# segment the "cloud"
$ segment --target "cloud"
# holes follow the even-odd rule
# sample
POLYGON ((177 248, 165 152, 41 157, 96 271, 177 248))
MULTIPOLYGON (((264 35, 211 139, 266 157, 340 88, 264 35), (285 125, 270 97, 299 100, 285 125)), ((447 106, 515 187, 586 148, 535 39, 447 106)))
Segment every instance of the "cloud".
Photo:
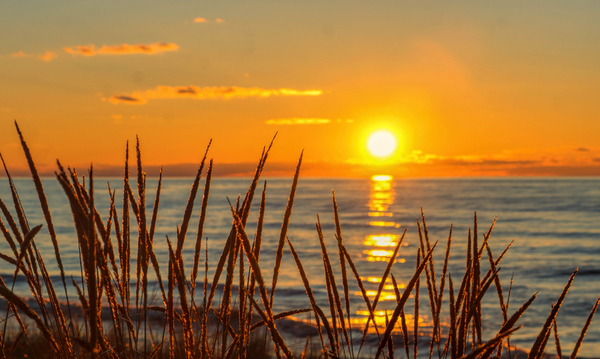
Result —
POLYGON ((278 119, 270 119, 264 122, 268 125, 293 125, 314 124, 328 124, 332 121, 330 119, 318 118, 282 118, 278 119))
POLYGON ((66 53, 74 55, 93 56, 97 55, 96 54, 94 48, 96 47, 93 45, 90 45, 86 46, 77 46, 76 49, 66 47, 62 49, 66 52, 66 53))
POLYGON ((57 57, 58 55, 52 52, 48 51, 47 50, 44 54, 40 55, 40 59, 44 61, 48 62, 57 57))
POLYGON ((80 45, 73 48, 66 47, 62 49, 67 53, 73 55, 93 56, 100 55, 119 55, 142 54, 150 55, 157 54, 168 51, 175 51, 179 49, 179 45, 172 43, 163 43, 159 42, 152 44, 136 44, 132 45, 128 44, 123 44, 110 46, 104 45, 96 50, 95 45, 80 45))
POLYGON ((122 96, 113 96, 108 99, 108 101, 114 104, 124 103, 127 104, 144 104, 148 101, 147 100, 124 95, 120 95, 122 96))
POLYGON ((576 151, 583 152, 588 152, 591 150, 585 147, 580 147, 576 149, 576 151))
POLYGON ((156 43, 154 44, 148 44, 150 45, 141 44, 133 45, 125 44, 113 46, 108 46, 104 45, 99 49, 97 53, 100 54, 121 55, 122 54, 155 54, 164 52, 169 51, 175 51, 180 47, 176 44, 172 43, 156 43))
POLYGON ((28 57, 32 55, 25 54, 22 50, 21 50, 19 51, 10 55, 13 57, 28 57))
MULTIPOLYGON (((197 17, 192 20, 196 23, 206 23, 210 21, 210 20, 207 19, 202 17, 197 17)), ((217 23, 223 23, 226 21, 221 18, 216 18, 214 21, 217 23)))
POLYGON ((213 99, 221 99, 244 98, 252 97, 255 98, 263 98, 277 96, 318 96, 322 94, 322 90, 300 90, 284 88, 276 89, 264 89, 256 87, 247 88, 234 86, 208 87, 191 86, 158 86, 154 89, 149 89, 142 92, 134 92, 130 94, 112 96, 107 100, 113 103, 144 104, 151 99, 169 99, 182 98, 202 100, 213 99))
POLYGON ((13 57, 21 58, 24 57, 34 57, 42 60, 48 62, 57 57, 57 54, 54 53, 50 51, 46 51, 45 53, 41 54, 29 54, 25 53, 21 50, 19 51, 10 55, 13 57))
POLYGON ((322 118, 280 118, 278 119, 270 119, 265 121, 265 124, 270 125, 302 125, 319 124, 340 123, 351 123, 355 122, 351 119, 344 120, 340 119, 334 120, 322 118))

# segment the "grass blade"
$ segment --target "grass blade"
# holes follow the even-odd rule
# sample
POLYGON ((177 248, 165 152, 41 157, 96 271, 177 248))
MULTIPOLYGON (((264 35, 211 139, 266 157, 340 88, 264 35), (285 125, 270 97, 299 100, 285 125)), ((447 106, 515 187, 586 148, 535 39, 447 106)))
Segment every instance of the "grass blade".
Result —
MULTIPOLYGON (((588 317, 574 348, 572 353, 570 357, 570 359, 575 359, 588 329, 597 310, 598 306, 600 302, 600 296, 599 296, 588 317)), ((557 333, 555 337, 558 337, 557 333)))
POLYGON ((345 330, 346 339, 350 338, 349 346, 351 351, 351 355, 354 356, 353 350, 352 336, 347 333, 352 331, 352 327, 350 319, 350 301, 349 288, 347 274, 347 270, 345 260, 343 253, 341 249, 341 244, 343 244, 343 239, 339 217, 337 203, 335 196, 335 192, 332 190, 332 200, 333 204, 334 218, 336 230, 336 237, 338 241, 338 253, 339 257, 340 267, 342 278, 342 282, 344 293, 344 301, 346 309, 346 314, 348 321, 348 330, 345 330))
POLYGON ((194 255, 194 263, 192 267, 192 274, 190 279, 192 287, 192 298, 194 295, 196 284, 196 280, 198 272, 199 260, 200 255, 204 224, 206 217, 208 200, 209 196, 211 179, 212 178, 213 160, 211 159, 209 164, 202 201, 201 210, 201 214, 199 219, 196 240, 196 245, 194 255))
POLYGON ((27 305, 23 299, 19 297, 14 294, 6 287, 0 286, 0 294, 9 302, 15 305, 19 309, 26 315, 35 321, 36 325, 48 342, 50 346, 56 353, 60 353, 59 347, 48 329, 44 324, 37 314, 27 305))
POLYGON ((558 332, 556 320, 554 320, 553 323, 554 338, 557 352, 557 357, 560 359, 562 359, 563 358, 562 353, 558 332))
POLYGON ((539 353, 543 352, 544 348, 543 343, 547 333, 551 330, 551 326, 565 298, 577 272, 578 272, 578 267, 570 277, 566 285, 553 308, 546 321, 535 342, 530 351, 528 358, 531 359, 537 358, 539 353))
POLYGON ((428 264, 432 257, 433 251, 437 245, 437 241, 431 248, 419 266, 416 270, 412 278, 406 287, 403 294, 392 315, 381 340, 376 354, 375 358, 378 358, 390 337, 393 329, 401 311, 403 310, 404 306, 410 295, 410 294, 422 272, 428 264))
POLYGON ((19 219, 20 225, 23 233, 27 233, 29 230, 29 226, 19 197, 10 174, 8 170, 4 160, 0 153, 0 159, 2 163, 5 170, 11 191, 13 202, 17 216, 19 219))
POLYGON ((201 176, 204 166, 207 155, 212 142, 212 140, 210 140, 198 170, 192 186, 180 228, 180 235, 178 239, 176 252, 177 258, 180 258, 183 248, 183 246, 187 231, 190 219, 192 214, 194 203, 198 189, 201 176))
MULTIPOLYGON (((401 320, 403 339, 403 344, 405 348, 406 356, 407 359, 411 358, 410 357, 409 350, 409 340, 408 331, 405 313, 404 310, 400 313, 401 320)), ((391 274, 391 277, 393 284, 397 302, 398 304, 401 298, 401 297, 396 280, 393 274, 391 274)))
POLYGON ((283 220, 281 229, 280 234, 278 246, 276 252, 275 266, 274 266, 271 290, 271 294, 269 306, 272 306, 275 291, 280 267, 283 254, 283 248, 292 211, 299 175, 300 168, 302 162, 303 152, 302 152, 295 170, 295 172, 283 220))
MULTIPOLYGON (((339 247, 341 248, 348 263, 354 275, 358 285, 361 292, 362 297, 367 307, 369 314, 369 318, 373 321, 376 332, 379 337, 379 332, 376 324, 374 310, 371 303, 363 284, 360 276, 347 250, 343 244, 339 247)), ((363 334, 363 339, 361 342, 357 356, 360 356, 360 350, 363 348, 365 336, 363 334)))
POLYGON ((339 295, 332 268, 326 248, 319 217, 317 213, 317 229, 323 257, 324 268, 326 277, 326 284, 328 292, 328 296, 335 340, 336 340, 337 352, 340 348, 336 315, 340 318, 340 323, 342 327, 342 331, 345 336, 346 343, 350 343, 346 331, 343 312, 339 295))
POLYGON ((21 245, 20 251, 16 264, 16 268, 14 276, 16 278, 17 275, 21 264, 26 254, 35 235, 39 232, 42 227, 42 225, 38 225, 28 232, 22 244, 21 245))
MULTIPOLYGON (((322 333, 321 328, 319 321, 319 317, 318 312, 317 305, 312 289, 310 285, 302 264, 289 238, 287 238, 287 241, 299 272, 307 294, 309 298, 317 323, 317 328, 321 341, 323 348, 326 347, 322 333)), ((325 318, 324 324, 329 338, 330 345, 333 345, 335 342, 329 324, 325 318)))
MULTIPOLYGON (((415 284, 414 305, 414 309, 413 332, 413 358, 416 359, 418 351, 418 343, 419 321, 419 309, 420 279, 418 276, 415 284)), ((418 248, 416 258, 416 265, 417 269, 420 268, 421 260, 421 250, 422 249, 418 248)))
POLYGON ((271 308, 262 274, 251 248, 250 243, 243 227, 241 220, 232 206, 231 209, 234 219, 234 223, 240 240, 251 268, 254 273, 258 283, 262 301, 266 311, 262 311, 258 305, 254 300, 252 296, 248 295, 248 298, 253 304, 261 316, 266 322, 274 342, 283 351, 287 358, 293 358, 292 353, 286 345, 283 339, 277 330, 274 322, 271 308))
POLYGON ((26 156, 32 177, 44 217, 46 221, 48 231, 50 235, 53 246, 63 285, 68 308, 69 308, 69 317, 72 318, 70 309, 68 293, 67 292, 66 283, 63 264, 61 258, 56 235, 49 208, 40 177, 34 163, 29 149, 25 141, 16 121, 14 122, 19 136, 22 147, 26 156))

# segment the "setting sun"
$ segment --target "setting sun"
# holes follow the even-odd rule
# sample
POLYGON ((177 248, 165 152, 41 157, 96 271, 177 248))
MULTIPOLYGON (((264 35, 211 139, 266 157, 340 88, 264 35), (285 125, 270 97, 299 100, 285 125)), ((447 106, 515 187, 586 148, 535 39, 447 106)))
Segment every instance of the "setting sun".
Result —
POLYGON ((395 136, 391 133, 385 130, 381 130, 374 133, 369 137, 367 146, 369 151, 373 156, 380 157, 386 157, 390 155, 396 150, 397 144, 395 136))

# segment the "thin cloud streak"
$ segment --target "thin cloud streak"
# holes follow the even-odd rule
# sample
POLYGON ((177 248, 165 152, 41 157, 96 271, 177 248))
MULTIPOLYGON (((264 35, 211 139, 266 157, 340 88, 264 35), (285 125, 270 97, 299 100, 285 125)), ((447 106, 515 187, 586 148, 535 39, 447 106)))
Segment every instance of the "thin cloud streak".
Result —
POLYGON ((97 55, 94 49, 96 45, 90 45, 86 46, 80 45, 75 48, 76 49, 65 47, 62 49, 67 53, 73 55, 93 56, 97 55))
POLYGON ((270 119, 264 122, 268 125, 295 125, 316 124, 327 124, 331 123, 331 119, 317 118, 283 118, 279 119, 270 119))
POLYGON ((52 60, 58 56, 58 55, 50 51, 46 51, 45 53, 39 56, 40 59, 44 61, 48 62, 52 60))
POLYGON ((95 45, 80 45, 73 48, 67 47, 62 49, 67 53, 73 55, 80 55, 88 57, 99 55, 123 55, 142 54, 151 55, 158 54, 169 51, 175 51, 179 49, 179 45, 172 43, 166 43, 158 42, 151 44, 137 44, 131 45, 126 43, 112 46, 104 45, 96 50, 95 45))
POLYGON ((265 124, 270 125, 311 125, 315 124, 320 125, 320 124, 341 123, 351 123, 355 122, 351 119, 344 120, 340 119, 334 120, 322 118, 280 118, 278 119, 270 119, 265 121, 265 124))
POLYGON ((21 50, 19 51, 10 55, 13 57, 30 57, 31 55, 26 54, 21 50))
POLYGON ((50 51, 46 51, 45 53, 41 54, 29 54, 25 53, 21 50, 19 51, 10 55, 13 57, 20 58, 29 57, 33 57, 37 58, 46 62, 48 62, 52 60, 58 56, 57 54, 50 51))
POLYGON ((264 98, 276 96, 318 96, 322 94, 322 90, 301 90, 284 88, 276 89, 264 89, 256 87, 247 88, 234 86, 208 87, 191 86, 157 86, 156 89, 151 89, 141 92, 135 92, 127 94, 111 96, 108 101, 115 104, 123 103, 128 104, 145 104, 148 100, 159 99, 176 99, 180 98, 201 100, 218 99, 249 98, 264 98))
POLYGON ((117 96, 113 96, 108 99, 108 101, 114 104, 125 103, 123 104, 128 104, 139 105, 147 103, 147 100, 143 98, 137 98, 125 95, 121 95, 117 96))
MULTIPOLYGON (((194 18, 193 22, 198 23, 206 23, 210 21, 212 21, 202 17, 197 17, 195 18, 194 18)), ((226 21, 221 18, 216 18, 214 21, 217 23, 223 23, 226 21)))

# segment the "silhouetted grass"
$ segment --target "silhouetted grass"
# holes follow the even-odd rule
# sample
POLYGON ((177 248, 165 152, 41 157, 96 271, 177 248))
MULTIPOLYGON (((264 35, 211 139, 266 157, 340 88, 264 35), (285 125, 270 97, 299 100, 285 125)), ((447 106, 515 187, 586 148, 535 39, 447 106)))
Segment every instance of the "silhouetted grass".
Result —
MULTIPOLYGON (((209 144, 193 182, 187 204, 173 240, 166 238, 169 252, 168 266, 161 268, 154 252, 154 237, 161 197, 162 171, 159 178, 150 219, 146 211, 146 182, 139 142, 136 146, 135 194, 130 184, 129 145, 126 150, 123 180, 122 206, 119 214, 116 193, 109 188, 110 208, 107 218, 103 219, 95 208, 93 167, 88 171, 87 182, 73 170, 58 163, 56 177, 69 201, 80 257, 81 283, 72 280, 78 295, 69 297, 57 238, 43 187, 27 144, 17 125, 17 130, 31 173, 54 251, 67 303, 61 304, 35 241, 43 225, 30 227, 12 179, 5 164, 16 219, 1 199, 0 205, 6 224, 0 219, 0 229, 12 253, 0 253, 0 258, 15 267, 11 288, 0 277, 0 293, 8 302, 0 339, 0 357, 106 358, 252 358, 269 356, 271 352, 278 358, 309 357, 359 358, 371 325, 378 341, 375 357, 417 357, 419 331, 420 289, 422 277, 426 286, 433 327, 429 341, 428 357, 485 359, 506 356, 511 334, 520 328, 516 323, 535 299, 535 294, 513 314, 509 314, 510 287, 506 302, 497 267, 510 246, 495 260, 488 242, 495 224, 495 219, 480 244, 477 216, 469 233, 465 269, 461 282, 454 282, 448 268, 453 232, 450 228, 440 277, 436 272, 433 255, 438 243, 431 243, 424 214, 417 221, 419 240, 415 270, 402 293, 392 272, 406 229, 398 242, 384 272, 374 300, 369 298, 351 256, 345 246, 335 195, 332 199, 335 224, 337 255, 332 258, 317 215, 316 226, 322 254, 329 309, 327 314, 319 307, 299 256, 287 235, 302 162, 302 154, 296 167, 279 237, 270 289, 259 262, 266 205, 266 181, 263 187, 254 239, 251 243, 246 225, 255 192, 272 144, 263 151, 247 193, 231 206, 232 226, 211 281, 208 277, 208 255, 205 241, 203 282, 197 281, 201 264, 204 227, 207 215, 213 164, 210 159, 202 192, 200 185, 209 148, 209 144), (310 308, 296 308, 282 314, 273 311, 277 281, 286 243, 293 257, 310 303, 310 308), (303 348, 291 348, 277 326, 278 320, 306 312, 312 313, 320 342, 315 353, 309 337, 303 348), (504 322, 493 338, 483 339, 481 301, 493 283, 504 322), (196 232, 192 268, 186 272, 182 254, 196 198, 201 193, 202 199, 196 232), (363 328, 351 328, 350 282, 353 275, 369 314, 363 328), (397 304, 390 317, 386 312, 384 328, 379 329, 375 312, 388 276, 393 284, 397 304), (28 302, 12 292, 18 273, 25 275, 33 300, 28 302), (148 281, 150 269, 154 271, 159 283, 160 304, 152 303, 148 281), (222 274, 225 281, 219 307, 212 305, 222 274), (409 328, 405 314, 411 309, 406 305, 413 294, 414 326, 409 328), (394 349, 393 332, 402 334, 403 350, 394 349), (333 268, 339 264, 343 293, 339 292, 333 268), (482 274, 481 263, 484 250, 490 269, 482 274), (137 244, 137 255, 132 269, 131 246, 137 244), (130 292, 132 274, 135 281, 135 297, 130 292), (449 318, 442 320, 442 309, 446 305, 449 318), (131 215, 137 225, 137 231, 130 228, 131 215), (443 335, 442 323, 449 321, 447 333, 443 335), (355 329, 361 330, 362 338, 352 335, 355 329), (202 285, 201 303, 196 295, 202 285), (270 334, 270 341, 263 336, 265 332, 270 334), (237 275, 237 291, 233 282, 237 275)), ((562 355, 556 323, 556 316, 576 274, 576 269, 555 303, 528 355, 530 359, 542 358, 553 327, 557 352, 562 355)), ((570 358, 575 358, 598 306, 599 299, 588 317, 570 358)), ((374 355, 363 350, 363 357, 374 355)))

